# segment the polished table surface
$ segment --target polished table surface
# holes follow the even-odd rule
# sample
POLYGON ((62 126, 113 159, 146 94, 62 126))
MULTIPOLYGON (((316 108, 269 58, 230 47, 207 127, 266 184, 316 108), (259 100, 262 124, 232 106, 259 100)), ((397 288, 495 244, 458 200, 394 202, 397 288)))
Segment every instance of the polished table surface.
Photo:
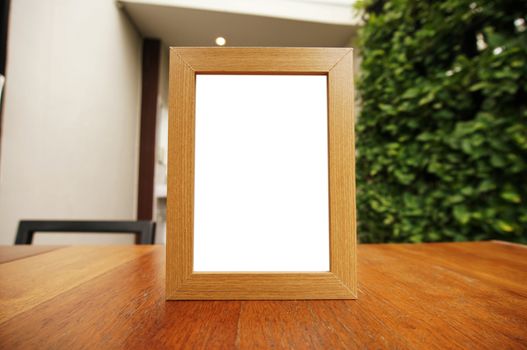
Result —
POLYGON ((164 301, 164 246, 75 246, 65 247, 21 246, 0 248, 0 349, 36 348, 43 349, 136 349, 148 348, 231 349, 382 349, 504 349, 527 348, 527 247, 501 242, 481 242, 477 243, 461 243, 366 245, 359 245, 359 300, 294 301, 164 301))

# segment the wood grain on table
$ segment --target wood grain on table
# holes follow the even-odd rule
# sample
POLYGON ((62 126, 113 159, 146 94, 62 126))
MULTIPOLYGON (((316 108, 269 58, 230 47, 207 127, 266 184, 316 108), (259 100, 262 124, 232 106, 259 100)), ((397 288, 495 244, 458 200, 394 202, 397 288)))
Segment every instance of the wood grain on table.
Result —
POLYGON ((62 246, 44 245, 18 245, 14 246, 0 246, 0 263, 7 262, 31 256, 40 254, 60 248, 64 248, 62 246))
MULTIPOLYGON (((103 246, 56 247, 0 264, 0 349, 37 348, 41 349, 112 348, 139 349, 143 348, 252 349, 351 349, 355 348, 446 349, 506 349, 527 348, 527 247, 499 242, 447 243, 411 245, 359 245, 359 300, 297 301, 165 301, 164 288, 165 257, 163 246, 103 246)), ((3 256, 10 248, 0 248, 0 262, 3 256)))

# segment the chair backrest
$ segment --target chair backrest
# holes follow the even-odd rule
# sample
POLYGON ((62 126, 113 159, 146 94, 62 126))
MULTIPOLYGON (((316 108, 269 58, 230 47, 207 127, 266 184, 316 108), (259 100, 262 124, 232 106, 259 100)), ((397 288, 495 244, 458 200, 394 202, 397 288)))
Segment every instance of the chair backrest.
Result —
POLYGON ((154 244, 156 223, 153 221, 66 221, 44 220, 21 220, 19 223, 15 244, 31 244, 35 232, 70 232, 79 233, 83 232, 102 233, 135 233, 135 244, 154 244))

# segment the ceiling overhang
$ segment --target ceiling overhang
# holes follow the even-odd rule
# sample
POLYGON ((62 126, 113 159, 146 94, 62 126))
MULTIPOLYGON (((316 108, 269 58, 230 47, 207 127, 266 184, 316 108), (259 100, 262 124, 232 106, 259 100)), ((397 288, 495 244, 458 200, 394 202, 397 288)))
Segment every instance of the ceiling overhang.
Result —
POLYGON ((324 47, 339 47, 346 46, 360 24, 360 20, 350 4, 351 0, 254 0, 250 1, 188 0, 123 0, 118 2, 144 37, 160 38, 166 46, 213 46, 216 37, 221 36, 226 38, 227 46, 324 47))

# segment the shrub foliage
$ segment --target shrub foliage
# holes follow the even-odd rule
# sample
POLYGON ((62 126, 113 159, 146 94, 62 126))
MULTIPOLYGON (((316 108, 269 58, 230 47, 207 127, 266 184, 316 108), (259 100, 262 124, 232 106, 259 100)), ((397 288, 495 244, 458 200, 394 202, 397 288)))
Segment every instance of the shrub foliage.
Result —
POLYGON ((515 0, 453 0, 431 1, 399 0, 366 0, 362 5, 365 11, 365 24, 361 37, 362 60, 359 88, 361 100, 361 111, 357 123, 357 162, 359 229, 361 242, 388 242, 455 241, 493 239, 527 242, 527 31, 527 2, 515 0))

